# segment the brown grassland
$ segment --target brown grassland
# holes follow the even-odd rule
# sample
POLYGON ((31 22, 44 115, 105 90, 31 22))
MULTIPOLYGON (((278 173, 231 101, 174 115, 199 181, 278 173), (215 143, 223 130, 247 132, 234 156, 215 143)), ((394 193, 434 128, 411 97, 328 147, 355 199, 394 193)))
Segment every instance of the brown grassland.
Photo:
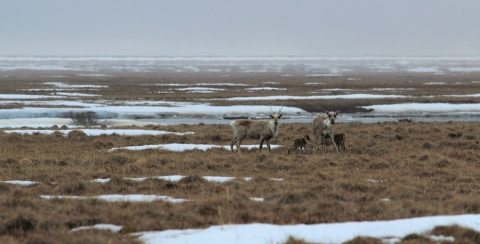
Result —
MULTIPOLYGON (((300 154, 298 150, 287 156, 287 149, 295 139, 305 134, 312 136, 311 124, 289 124, 280 122, 279 135, 270 142, 285 146, 271 150, 243 150, 240 154, 221 149, 175 152, 163 150, 128 151, 124 150, 106 151, 114 147, 172 143, 193 143, 229 145, 233 135, 230 125, 183 124, 171 126, 149 125, 141 129, 183 132, 194 131, 193 135, 126 136, 114 135, 88 136, 80 132, 73 132, 66 136, 56 133, 50 135, 7 133, 0 131, 0 180, 28 180, 41 182, 30 187, 0 183, 0 243, 136 243, 133 232, 174 229, 198 228, 231 223, 313 224, 352 221, 386 220, 424 216, 480 213, 480 127, 478 122, 422 122, 344 123, 338 119, 333 127, 334 133, 346 133, 347 154, 337 154, 331 145, 324 152, 311 153, 313 142, 307 143, 307 154, 300 154), (193 200, 185 203, 153 202, 108 202, 100 200, 42 199, 40 195, 96 196, 104 194, 144 194, 161 195, 193 200), (72 228, 92 225, 106 223, 124 226, 119 233, 97 230, 69 232, 72 228), (176 182, 154 179, 137 182, 124 177, 145 177, 182 174, 188 177, 176 182), (200 176, 215 176, 252 177, 251 182, 238 179, 224 183, 207 182, 200 176), (92 183, 96 178, 112 178, 109 183, 92 183), (252 197, 264 198, 263 202, 252 201, 252 197), (279 177, 284 181, 270 180, 279 177)), ((372 100, 361 99, 262 101, 260 104, 294 106, 310 112, 320 112, 326 109, 353 112, 362 110, 356 106, 386 103, 409 102, 479 102, 476 97, 441 97, 446 95, 475 93, 480 87, 478 73, 435 75, 431 74, 371 73, 350 74, 343 77, 319 77, 311 78, 300 75, 285 78, 277 74, 231 74, 227 77, 216 74, 180 74, 114 73, 107 77, 78 77, 68 72, 56 72, 63 78, 52 78, 48 72, 13 72, 2 72, 8 76, 0 77, 0 94, 46 94, 52 91, 25 92, 20 89, 47 87, 41 82, 54 81, 75 84, 109 85, 106 89, 86 90, 83 93, 100 94, 102 99, 187 101, 237 96, 308 95, 326 88, 344 88, 356 93, 390 94, 370 88, 415 88, 415 90, 399 90, 392 94, 412 95, 408 98, 372 100), (214 86, 227 89, 223 92, 209 94, 180 92, 158 93, 173 88, 157 84, 182 83, 245 83, 254 85, 287 88, 287 91, 265 91, 245 92, 244 87, 214 86), (424 85, 425 82, 446 82, 441 85, 424 85), (346 77, 360 77, 362 81, 348 81, 346 77), (303 83, 322 83, 307 86, 303 83)), ((436 235, 455 236, 455 243, 480 243, 480 233, 454 226, 439 226, 431 232, 436 235)), ((434 243, 420 236, 412 235, 403 238, 402 243, 434 243)), ((348 243, 381 243, 378 239, 358 237, 348 243)), ((224 104, 258 104, 259 102, 233 102, 215 101, 224 104)), ((286 243, 306 243, 292 237, 286 243)), ((0 109, 9 109, 21 105, 1 105, 0 109)), ((243 144, 258 144, 258 141, 247 139, 243 144)), ((331 91, 325 94, 340 94, 346 91, 331 91)))

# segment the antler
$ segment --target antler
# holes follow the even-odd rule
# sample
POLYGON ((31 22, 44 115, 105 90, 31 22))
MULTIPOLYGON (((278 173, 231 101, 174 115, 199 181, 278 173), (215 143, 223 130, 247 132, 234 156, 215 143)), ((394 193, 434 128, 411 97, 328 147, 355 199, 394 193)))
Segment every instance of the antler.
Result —
MULTIPOLYGON (((270 109, 273 115, 275 113, 272 109, 270 105, 270 109)), ((283 104, 281 108, 278 113, 279 114, 280 114, 282 109, 283 109, 283 104)))

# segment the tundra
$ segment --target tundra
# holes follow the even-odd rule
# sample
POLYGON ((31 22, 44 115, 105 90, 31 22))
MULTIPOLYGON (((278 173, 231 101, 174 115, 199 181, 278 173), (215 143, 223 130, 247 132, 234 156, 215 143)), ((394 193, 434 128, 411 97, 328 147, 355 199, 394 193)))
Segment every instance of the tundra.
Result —
POLYGON ((290 150, 297 150, 295 149, 300 148, 300 152, 303 153, 305 149, 306 143, 307 145, 307 141, 310 141, 310 139, 309 135, 305 135, 304 137, 299 139, 295 139, 292 146, 289 149, 288 147, 287 154, 291 153, 290 152, 290 150))
POLYGON ((281 111, 283 109, 283 105, 277 114, 270 108, 272 112, 270 115, 271 120, 263 120, 241 119, 233 121, 230 124, 233 130, 234 136, 231 142, 231 150, 233 153, 233 145, 236 144, 237 150, 240 153, 240 146, 242 142, 245 138, 256 139, 260 139, 259 149, 261 152, 264 141, 266 142, 269 152, 271 152, 270 143, 270 139, 278 135, 279 124, 279 120, 282 116, 281 111))
MULTIPOLYGON (((322 150, 324 153, 325 149, 325 139, 327 136, 331 138, 332 141, 334 141, 334 137, 333 133, 332 126, 335 122, 336 116, 338 115, 339 111, 334 112, 332 111, 325 111, 325 112, 328 117, 326 117, 320 114, 317 114, 314 119, 312 124, 314 136, 315 136, 315 141, 314 152, 316 152, 319 146, 322 145, 322 150)), ((337 145, 333 143, 337 152, 339 152, 337 145)))

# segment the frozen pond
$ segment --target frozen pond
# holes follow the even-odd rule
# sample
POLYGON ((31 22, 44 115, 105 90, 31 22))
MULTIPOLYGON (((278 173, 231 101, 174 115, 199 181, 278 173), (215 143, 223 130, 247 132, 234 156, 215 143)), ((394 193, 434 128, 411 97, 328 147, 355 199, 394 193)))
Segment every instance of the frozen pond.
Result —
MULTIPOLYGON (((372 123, 394 121, 405 119, 409 119, 415 122, 446 122, 450 121, 463 122, 473 122, 480 121, 480 112, 457 112, 453 113, 412 113, 408 114, 404 113, 400 114, 390 113, 351 113, 339 114, 336 121, 338 123, 350 123, 354 122, 367 123, 372 123)), ((139 119, 138 122, 157 123, 169 125, 184 124, 193 125, 201 123, 208 124, 228 124, 233 120, 224 119, 221 117, 209 117, 197 118, 186 116, 178 116, 174 117, 158 119, 139 119)), ((311 124, 314 115, 308 116, 290 116, 281 119, 281 123, 300 123, 311 124)))
MULTIPOLYGON (((0 128, 38 127, 59 126, 63 125, 74 126, 72 119, 59 118, 58 114, 65 110, 78 112, 87 111, 93 111, 97 113, 100 119, 99 123, 104 123, 109 125, 132 124, 142 125, 151 124, 162 124, 166 125, 187 124, 192 125, 201 124, 228 124, 234 119, 242 118, 263 119, 269 119, 269 112, 272 108, 274 112, 282 109, 283 116, 280 123, 299 123, 310 124, 316 113, 311 113, 295 107, 265 106, 211 106, 207 104, 177 104, 176 107, 148 106, 111 106, 105 105, 101 107, 93 106, 86 108, 59 109, 55 108, 29 108, 4 110, 0 111, 0 128)), ((417 122, 446 122, 450 121, 467 122, 473 122, 480 121, 480 104, 420 103, 401 103, 397 104, 364 106, 364 109, 373 110, 369 112, 349 113, 340 113, 337 119, 337 123, 349 123, 353 122, 370 123, 393 121, 407 119, 417 122)))

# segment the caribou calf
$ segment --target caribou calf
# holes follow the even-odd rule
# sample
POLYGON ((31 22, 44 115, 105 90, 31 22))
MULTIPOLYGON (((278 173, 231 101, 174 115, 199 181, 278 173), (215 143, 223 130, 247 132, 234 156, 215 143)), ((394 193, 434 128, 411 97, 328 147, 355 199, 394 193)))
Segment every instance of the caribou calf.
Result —
POLYGON ((288 147, 287 154, 291 153, 290 152, 290 150, 297 150, 295 149, 300 148, 300 152, 303 153, 305 151, 305 147, 307 143, 307 141, 310 141, 310 139, 309 135, 305 135, 303 138, 297 139, 294 140, 293 144, 289 149, 288 147))
MULTIPOLYGON (((315 143, 314 152, 316 152, 319 146, 322 145, 322 151, 325 152, 325 139, 327 136, 331 138, 332 141, 334 141, 333 134, 332 126, 335 122, 336 116, 338 115, 339 111, 334 112, 332 111, 325 111, 328 117, 324 117, 323 115, 319 114, 316 115, 314 119, 312 124, 314 136, 315 136, 315 143)), ((339 151, 337 145, 334 143, 335 148, 338 153, 339 151)))
MULTIPOLYGON (((345 142, 346 140, 346 134, 342 133, 340 134, 335 134, 334 137, 334 143, 336 144, 340 151, 346 152, 345 142)), ((326 134, 325 139, 327 139, 328 135, 327 136, 326 134)))
POLYGON ((267 147, 270 153, 271 152, 270 143, 270 139, 278 135, 279 124, 279 120, 282 116, 281 112, 283 105, 278 113, 272 112, 270 115, 271 120, 261 120, 241 119, 233 121, 230 124, 232 128, 234 133, 234 137, 231 141, 231 150, 233 153, 233 145, 236 144, 237 150, 240 153, 240 146, 242 142, 245 138, 256 139, 260 140, 259 150, 261 151, 264 142, 266 142, 267 147))

